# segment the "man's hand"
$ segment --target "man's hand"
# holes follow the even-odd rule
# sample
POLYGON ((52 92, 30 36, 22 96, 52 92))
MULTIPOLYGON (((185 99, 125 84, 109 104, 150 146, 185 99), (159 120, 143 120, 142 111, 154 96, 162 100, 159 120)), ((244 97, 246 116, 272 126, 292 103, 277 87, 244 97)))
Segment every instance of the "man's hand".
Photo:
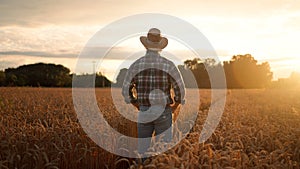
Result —
POLYGON ((174 104, 170 105, 170 106, 172 109, 172 113, 174 113, 176 111, 180 104, 175 102, 174 104))
POLYGON ((172 118, 173 122, 175 122, 176 121, 179 114, 180 108, 180 104, 175 102, 174 104, 170 105, 170 106, 172 110, 173 117, 172 118))

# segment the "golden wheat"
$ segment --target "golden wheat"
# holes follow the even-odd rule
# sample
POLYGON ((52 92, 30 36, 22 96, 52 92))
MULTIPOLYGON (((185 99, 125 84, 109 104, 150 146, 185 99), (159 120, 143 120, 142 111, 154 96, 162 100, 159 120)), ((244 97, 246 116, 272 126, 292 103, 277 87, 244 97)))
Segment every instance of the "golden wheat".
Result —
MULTIPOLYGON (((197 118, 190 132, 183 138, 184 134, 179 131, 179 127, 188 129, 193 123, 189 121, 179 122, 173 127, 177 134, 175 139, 181 140, 176 146, 164 153, 148 158, 143 164, 132 159, 119 157, 102 149, 93 142, 86 134, 79 123, 73 106, 71 89, 25 88, 0 88, 0 134, 1 138, 0 147, 0 168, 70 168, 74 169, 80 168, 186 168, 196 169, 201 168, 300 168, 300 92, 296 90, 228 90, 225 109, 221 121, 211 137, 204 143, 199 144, 199 137, 210 106, 210 90, 200 90, 200 105, 197 118)), ((121 133, 133 137, 137 137, 136 123, 124 118, 116 109, 112 100, 109 89, 96 89, 97 101, 103 115, 110 125, 121 133)), ((115 143, 122 142, 120 149, 125 152, 129 152, 128 145, 133 143, 126 143, 120 138, 107 138, 106 145, 110 146, 115 143)), ((181 120, 190 115, 192 109, 184 105, 180 114, 175 116, 181 120)), ((159 141, 154 141, 154 149, 162 149, 165 145, 159 141)), ((108 136, 112 135, 99 126, 99 130, 108 136)), ((130 111, 125 105, 121 110, 130 111)), ((187 98, 188 101, 198 101, 193 98, 187 98)), ((120 98, 119 102, 124 101, 120 98)))

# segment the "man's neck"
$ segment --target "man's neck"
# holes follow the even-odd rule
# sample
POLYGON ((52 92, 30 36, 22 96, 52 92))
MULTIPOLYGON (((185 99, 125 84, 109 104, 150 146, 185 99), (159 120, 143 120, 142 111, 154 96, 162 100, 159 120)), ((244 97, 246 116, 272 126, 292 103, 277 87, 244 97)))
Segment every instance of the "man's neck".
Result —
POLYGON ((160 51, 156 50, 151 50, 147 49, 146 54, 151 54, 160 55, 160 51))

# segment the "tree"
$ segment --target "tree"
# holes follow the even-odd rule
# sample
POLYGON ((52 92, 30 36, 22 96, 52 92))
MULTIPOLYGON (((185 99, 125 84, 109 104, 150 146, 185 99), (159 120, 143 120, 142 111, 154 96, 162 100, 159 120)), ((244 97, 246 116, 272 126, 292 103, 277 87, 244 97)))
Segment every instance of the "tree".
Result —
POLYGON ((95 87, 110 87, 111 85, 111 81, 106 78, 102 73, 97 73, 95 79, 95 87))
POLYGON ((273 74, 270 70, 270 65, 266 62, 259 64, 257 62, 250 54, 245 54, 247 55, 239 55, 233 56, 231 60, 229 61, 225 61, 224 64, 224 68, 226 76, 227 82, 227 86, 230 88, 263 88, 268 86, 271 82, 273 74))
POLYGON ((201 61, 201 59, 199 58, 195 58, 192 60, 188 60, 184 61, 184 63, 185 67, 191 70, 196 69, 197 63, 198 65, 201 61))
POLYGON ((118 75, 116 79, 116 83, 115 86, 118 87, 122 87, 124 80, 125 77, 127 73, 128 69, 126 68, 124 68, 120 70, 118 75))
POLYGON ((36 86, 57 87, 63 87, 68 85, 66 84, 70 84, 71 78, 69 75, 70 71, 69 69, 61 65, 49 64, 41 63, 38 63, 34 64, 24 65, 17 67, 19 68, 11 68, 5 69, 5 74, 7 78, 7 84, 11 85, 12 86, 33 86, 38 87, 36 86))
MULTIPOLYGON (((184 61, 184 66, 180 65, 179 64, 179 69, 183 77, 183 79, 187 87, 195 87, 195 85, 189 84, 193 81, 196 81, 198 88, 211 88, 211 82, 209 81, 213 80, 215 73, 219 71, 220 67, 222 70, 222 65, 212 58, 207 58, 203 60, 199 58, 195 58, 192 60, 188 60, 184 61), (191 72, 192 76, 190 75, 187 77, 187 70, 191 72), (208 76, 212 74, 212 77, 208 76)), ((219 87, 217 84, 215 87, 219 87)))
POLYGON ((185 77, 187 69, 191 71, 193 75, 193 77, 196 81, 199 88, 209 88, 213 87, 215 88, 224 87, 223 82, 219 81, 222 77, 217 73, 224 69, 226 75, 227 87, 232 88, 261 88, 268 87, 270 84, 273 76, 268 63, 266 62, 259 64, 257 62, 249 53, 245 55, 239 55, 233 56, 231 60, 224 62, 223 66, 212 58, 208 58, 204 60, 197 58, 191 60, 187 60, 184 62, 184 66, 179 66, 179 70, 180 70, 187 87, 191 85, 187 84, 191 81, 191 77, 185 77), (211 81, 220 82, 220 84, 214 84, 214 86, 211 86, 211 81))
POLYGON ((193 72, 187 67, 183 65, 178 65, 178 68, 182 76, 183 80, 185 84, 185 87, 190 88, 198 88, 198 85, 196 80, 195 79, 193 72))
POLYGON ((4 86, 6 81, 6 77, 4 71, 0 71, 0 86, 4 86))
POLYGON ((73 74, 73 87, 110 87, 111 85, 111 81, 106 78, 105 76, 100 73, 95 73, 97 74, 85 74, 79 75, 73 74), (94 83, 90 83, 93 82, 94 80, 94 83))

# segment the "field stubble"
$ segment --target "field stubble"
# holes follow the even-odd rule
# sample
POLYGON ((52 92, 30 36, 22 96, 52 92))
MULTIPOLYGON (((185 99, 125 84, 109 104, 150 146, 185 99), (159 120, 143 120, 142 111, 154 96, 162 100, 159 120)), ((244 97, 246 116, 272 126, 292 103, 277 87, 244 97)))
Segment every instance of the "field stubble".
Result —
MULTIPOLYGON (((99 147, 88 137, 79 124, 72 102, 72 90, 68 88, 0 88, 0 134, 1 139, 0 146, 0 168, 75 168, 198 168, 300 168, 300 92, 296 90, 228 90, 225 109, 221 121, 211 137, 204 143, 200 144, 198 140, 210 106, 210 90, 200 90, 200 104, 196 121, 189 134, 175 147, 164 153, 147 159, 143 165, 137 164, 133 159, 123 158, 108 152, 99 147)), ((136 137, 136 123, 130 121, 121 116, 116 109, 110 95, 110 89, 96 89, 97 102, 105 118, 111 126, 120 132, 129 136, 136 137)), ((109 138, 107 145, 117 142, 119 138, 109 138)), ((185 117, 189 115, 189 108, 185 107, 183 111, 185 117)), ((123 110, 127 111, 131 109, 125 106, 123 110)), ((187 98, 188 102, 194 100, 187 98)))

